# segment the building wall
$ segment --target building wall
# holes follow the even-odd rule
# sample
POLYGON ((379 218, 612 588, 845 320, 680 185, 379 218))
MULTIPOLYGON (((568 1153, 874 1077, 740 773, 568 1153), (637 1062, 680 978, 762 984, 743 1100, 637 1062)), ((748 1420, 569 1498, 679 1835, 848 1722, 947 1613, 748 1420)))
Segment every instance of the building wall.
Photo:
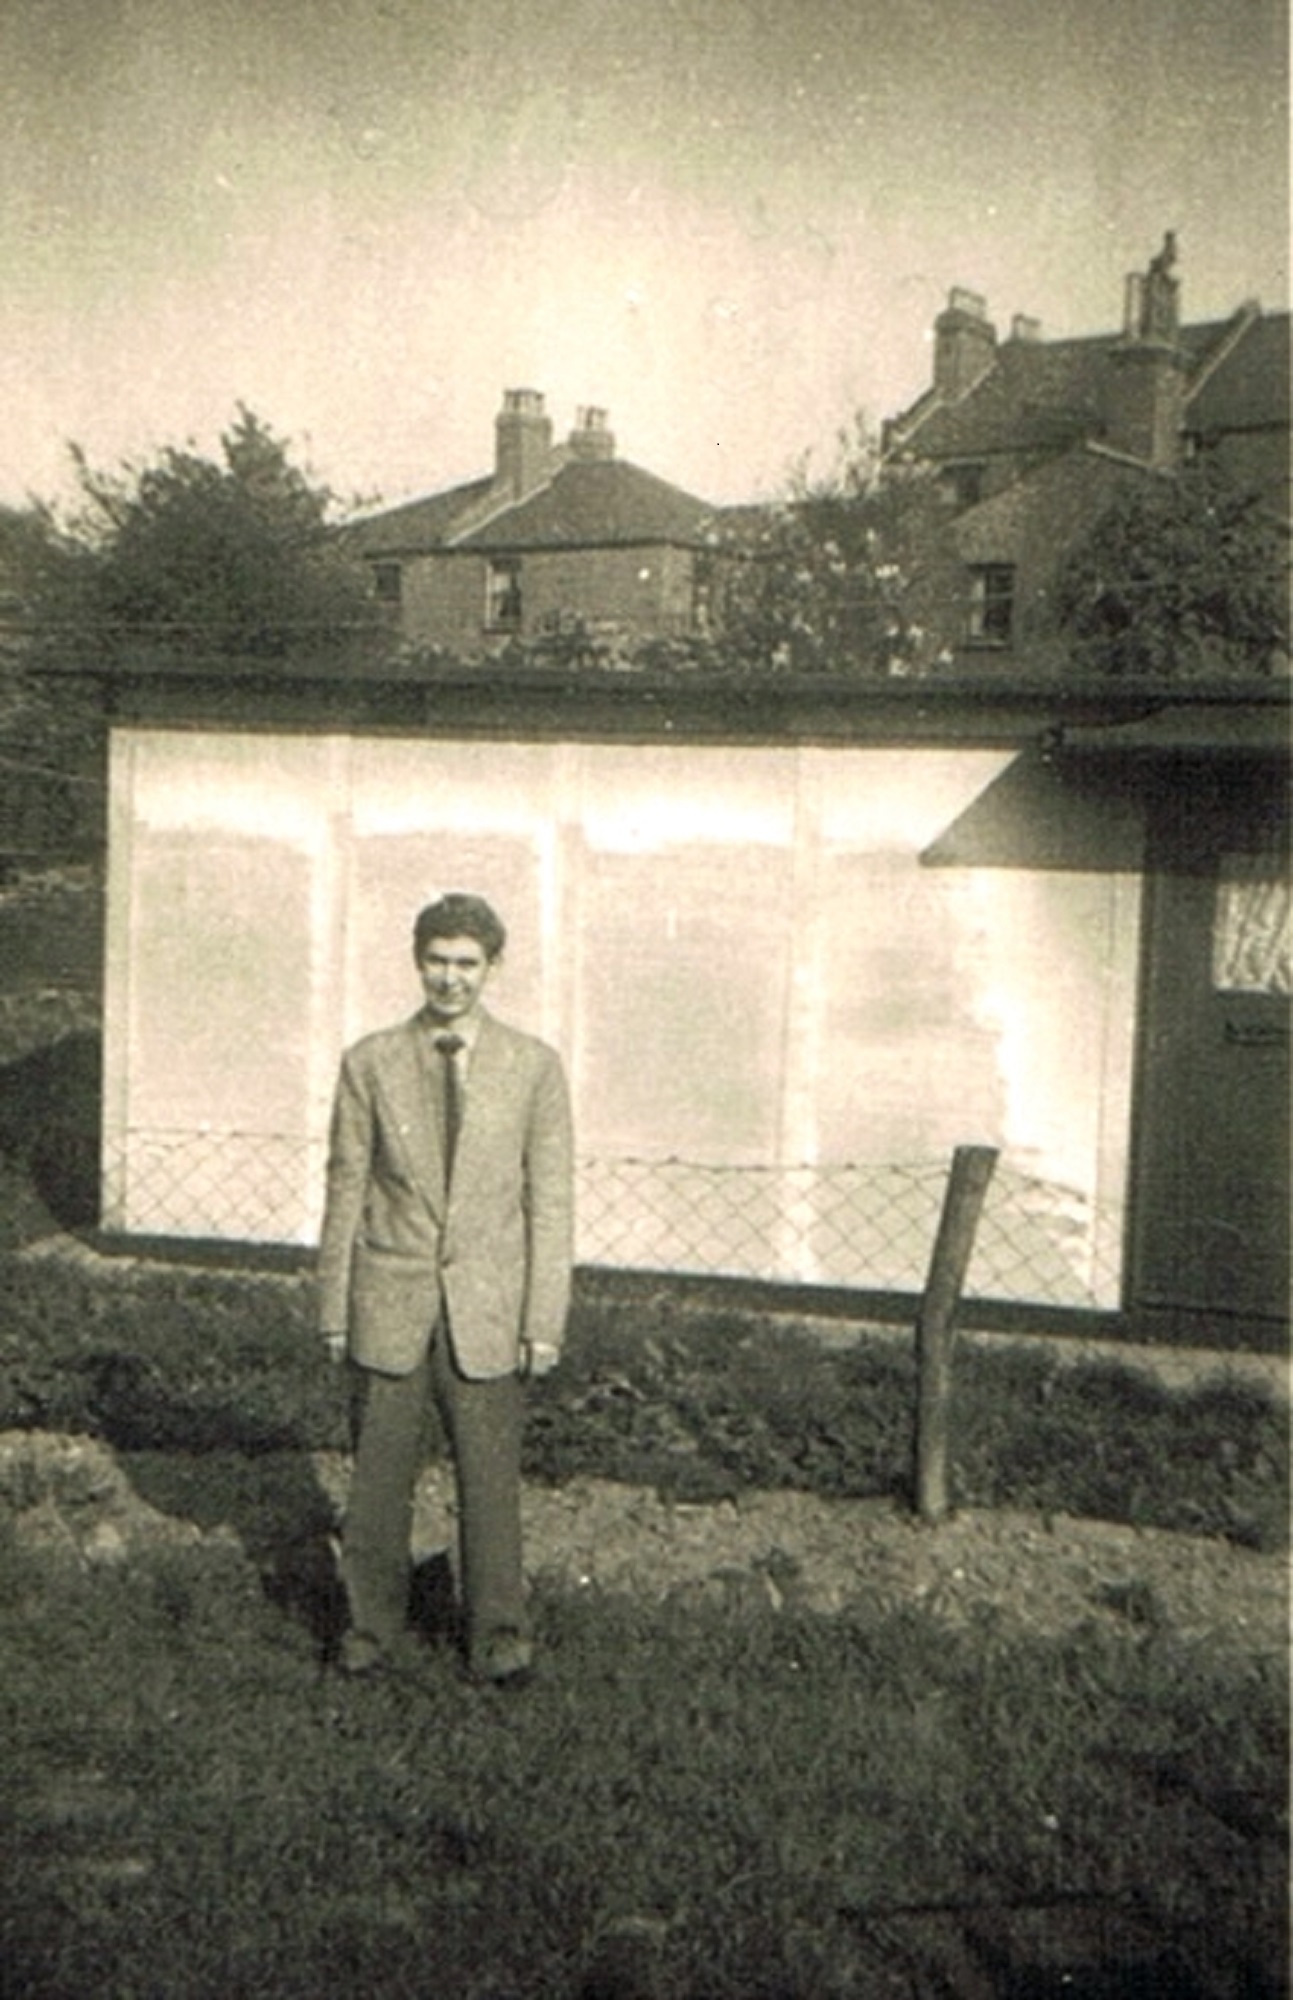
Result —
MULTIPOLYGON (((623 548, 535 550, 521 554, 523 602, 522 637, 534 637, 554 620, 576 615, 589 624, 608 622, 634 634, 675 633, 692 629, 692 550, 661 545, 623 548)), ((409 641, 468 653, 507 635, 489 631, 485 623, 489 561, 481 555, 466 552, 428 556, 409 561, 404 567, 401 629, 409 641)))
POLYGON ((1010 761, 1002 750, 518 743, 119 728, 113 736, 105 1119, 105 1227, 120 1232, 308 1244, 318 1228, 328 1104, 342 1046, 418 1005, 408 941, 414 911, 446 887, 476 887, 499 906, 511 939, 490 994, 497 1011, 558 1044, 571 1070, 580 1140, 580 1260, 914 1291, 923 1283, 951 1148, 972 1141, 1002 1148, 970 1284, 981 1296, 1107 1307, 1118 1303, 1139 893, 1126 875, 922 867, 919 855, 1010 761))
MULTIPOLYGON (((1039 469, 1030 479, 1011 485, 962 517, 955 526, 960 557, 969 565, 1004 563, 1014 566, 1014 620, 1010 647, 996 649, 1000 668, 1004 668, 1003 653, 1013 662, 1024 656, 1030 673, 1067 668, 1070 642, 1056 628, 1055 586, 1064 561, 1114 499, 1129 486, 1140 487, 1156 475, 1080 449, 1039 469)), ((963 656, 971 662, 981 649, 967 643, 963 656)))
POLYGON ((401 636, 411 643, 443 647, 460 653, 479 648, 484 634, 487 567, 481 559, 469 556, 433 556, 407 560, 402 566, 402 596, 399 621, 401 636))

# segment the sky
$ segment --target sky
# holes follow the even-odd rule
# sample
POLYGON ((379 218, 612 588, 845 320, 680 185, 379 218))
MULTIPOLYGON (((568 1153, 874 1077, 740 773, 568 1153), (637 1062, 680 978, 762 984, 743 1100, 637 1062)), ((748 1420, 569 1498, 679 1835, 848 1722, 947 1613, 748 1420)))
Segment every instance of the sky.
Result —
POLYGON ((1124 282, 1176 230, 1184 317, 1222 319, 1246 299, 1288 307, 1288 58, 1284 0, 503 0, 0 0, 0 504, 68 495, 73 441, 104 469, 187 443, 208 454, 245 403, 348 505, 391 503, 488 472, 503 389, 539 389, 561 438, 586 404, 607 409, 621 455, 714 502, 767 497, 807 451, 819 470, 858 410, 874 423, 911 403, 930 380, 930 329, 953 284, 982 293, 1000 333, 1026 312, 1053 338, 1119 326, 1124 282))

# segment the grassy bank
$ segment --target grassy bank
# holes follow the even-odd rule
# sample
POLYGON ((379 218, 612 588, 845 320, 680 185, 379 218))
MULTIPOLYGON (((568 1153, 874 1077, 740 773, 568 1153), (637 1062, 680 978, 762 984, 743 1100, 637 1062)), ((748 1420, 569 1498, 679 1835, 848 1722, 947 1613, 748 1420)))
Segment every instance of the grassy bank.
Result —
MULTIPOLYGON (((526 1461, 529 1477, 557 1483, 579 1473, 652 1486, 677 1498, 707 1500, 752 1488, 794 1488, 827 1497, 909 1497, 915 1364, 909 1346, 884 1335, 829 1349, 806 1333, 743 1316, 679 1311, 664 1286, 650 1301, 621 1307, 591 1296, 577 1303, 564 1367, 532 1392, 526 1461)), ((0 1320, 0 1427, 44 1428, 97 1435, 121 1450, 265 1452, 345 1448, 347 1438, 344 1383, 320 1356, 306 1282, 140 1267, 99 1276, 59 1262, 9 1259, 2 1270, 6 1306, 0 1320)), ((953 1496, 960 1505, 1017 1507, 1223 1537, 1259 1550, 1287 1542, 1287 1411, 1267 1390, 1225 1375, 1174 1389, 1114 1362, 1065 1362, 1045 1347, 965 1348, 956 1361, 953 1496)))

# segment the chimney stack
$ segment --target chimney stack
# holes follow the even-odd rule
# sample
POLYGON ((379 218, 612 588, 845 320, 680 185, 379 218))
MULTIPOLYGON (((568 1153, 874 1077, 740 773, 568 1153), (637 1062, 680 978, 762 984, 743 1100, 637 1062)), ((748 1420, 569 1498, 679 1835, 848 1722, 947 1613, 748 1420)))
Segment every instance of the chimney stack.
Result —
POLYGON ((530 389, 509 389, 504 392, 503 405, 496 419, 496 447, 495 484, 520 499, 541 485, 549 474, 553 432, 551 420, 545 413, 543 393, 530 389))
POLYGON ((1019 344, 1039 344, 1042 338, 1042 324, 1039 319, 1018 312, 1012 319, 1010 339, 1019 344))
POLYGON ((1145 278, 1143 273, 1134 272, 1127 275, 1124 284, 1123 338, 1130 342, 1140 338, 1145 318, 1145 278))
POLYGON ((1106 441, 1111 447, 1157 467, 1170 468, 1179 460, 1184 404, 1184 357, 1179 345, 1179 280, 1171 274, 1176 260, 1176 239, 1170 231, 1145 273, 1130 273, 1125 284, 1123 334, 1110 352, 1104 403, 1106 441))
POLYGON ((935 320, 934 386, 937 391, 954 399, 961 397, 984 376, 993 364, 996 347, 996 330, 987 317, 986 299, 962 287, 954 287, 949 294, 948 306, 935 320))
POLYGON ((612 460, 615 455, 615 438, 608 426, 608 413, 604 408, 584 406, 578 409, 576 424, 568 439, 568 449, 572 459, 583 462, 612 460))

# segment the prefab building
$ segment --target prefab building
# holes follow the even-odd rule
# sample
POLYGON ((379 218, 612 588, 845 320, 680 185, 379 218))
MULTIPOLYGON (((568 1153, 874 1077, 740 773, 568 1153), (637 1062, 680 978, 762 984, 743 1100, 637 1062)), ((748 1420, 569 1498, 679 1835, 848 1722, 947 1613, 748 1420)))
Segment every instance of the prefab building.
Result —
POLYGON ((1287 707, 1282 689, 1172 695, 1171 690, 585 676, 492 678, 486 669, 372 684, 170 669, 113 682, 102 1224, 105 1235, 309 1247, 318 1232, 330 1097, 342 1047, 418 1006, 410 949, 413 914, 446 888, 475 889, 500 909, 510 938, 489 1002, 561 1049, 573 1081, 579 1156, 577 1251, 581 1264, 848 1294, 861 1310, 904 1310, 923 1284, 952 1148, 973 1141, 1000 1151, 968 1279, 967 1320, 1085 1315, 1148 1337, 1276 1345, 1286 1328, 1289 893, 1284 851, 1287 707))

